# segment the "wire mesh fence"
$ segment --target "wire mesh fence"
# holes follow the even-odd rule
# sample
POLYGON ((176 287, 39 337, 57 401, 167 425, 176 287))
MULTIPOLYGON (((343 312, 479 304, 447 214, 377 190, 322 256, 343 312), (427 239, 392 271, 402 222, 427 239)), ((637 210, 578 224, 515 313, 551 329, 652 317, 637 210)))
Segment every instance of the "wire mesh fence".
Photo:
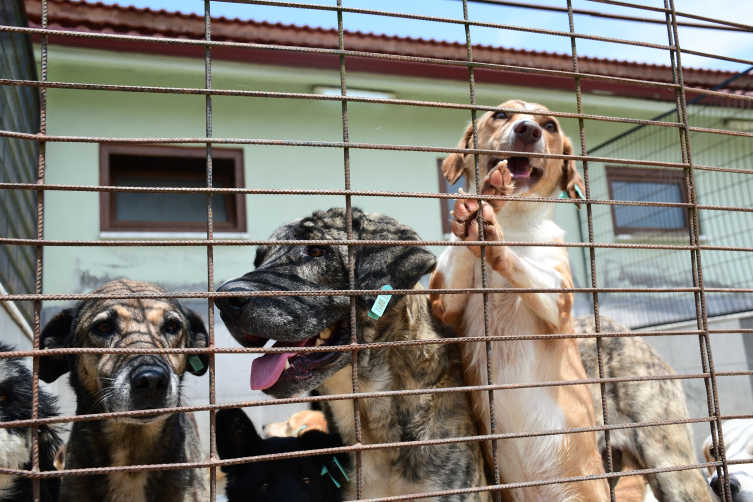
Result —
MULTIPOLYGON (((31 427, 32 470, 0 468, 0 473, 33 479, 34 500, 40 500, 40 480, 52 477, 88 476, 105 473, 209 468, 212 502, 217 498, 217 467, 343 451, 355 454, 355 497, 363 499, 365 451, 491 441, 494 451, 488 486, 406 494, 370 500, 408 500, 484 492, 497 496, 512 489, 714 467, 728 479, 722 499, 731 500, 727 467, 740 461, 727 461, 720 423, 730 417, 721 412, 716 382, 718 377, 749 375, 753 372, 719 372, 714 367, 710 337, 727 331, 709 329, 708 316, 750 309, 749 254, 753 249, 745 238, 750 197, 746 190, 750 158, 750 95, 747 75, 743 86, 712 90, 684 85, 681 55, 694 54, 752 65, 748 60, 681 49, 677 25, 692 24, 680 19, 701 20, 707 28, 753 32, 752 26, 678 12, 670 0, 662 8, 604 0, 599 3, 631 7, 642 20, 647 11, 662 14, 667 30, 667 44, 584 34, 577 30, 571 1, 559 9, 569 15, 569 32, 469 19, 467 0, 458 4, 458 17, 448 18, 347 7, 314 5, 262 0, 243 0, 236 3, 329 11, 338 19, 337 49, 212 40, 211 1, 205 0, 204 40, 48 29, 48 0, 41 0, 40 29, 3 23, 2 37, 40 36, 40 69, 38 81, 28 75, 2 75, 3 91, 39 91, 39 131, 5 125, 0 138, 39 152, 36 177, 2 180, 0 189, 14 197, 35 197, 36 236, 3 231, 0 241, 6 249, 33 250, 34 293, 11 292, 3 300, 33 303, 33 350, 2 353, 3 358, 32 357, 33 399, 31 419, 0 423, 1 428, 31 427), (474 155, 476 190, 470 197, 482 201, 524 201, 570 204, 570 200, 480 194, 480 155, 514 155, 514 151, 480 150, 476 125, 478 112, 515 110, 477 104, 474 74, 479 69, 572 78, 577 113, 529 111, 579 121, 580 155, 530 153, 530 158, 574 160, 579 163, 585 183, 582 243, 559 243, 465 241, 359 240, 354 235, 352 197, 455 199, 457 194, 352 190, 351 153, 361 150, 474 155), (588 273, 586 287, 556 288, 493 288, 482 266, 482 287, 461 289, 394 289, 392 295, 482 295, 485 336, 370 343, 358 342, 357 298, 382 292, 357 288, 355 250, 364 246, 481 246, 481 260, 492 246, 584 248, 588 273), (491 410, 496 390, 598 384, 602 392, 603 426, 530 432, 499 432, 492 412, 489 434, 370 445, 362 435, 362 402, 382 397, 487 392, 491 410), (201 354, 209 356, 209 405, 39 418, 39 358, 73 354, 201 354), (599 355, 597 379, 507 384, 494 383, 492 343, 511 339, 492 335, 488 313, 491 294, 536 292, 587 294, 596 320, 594 332, 529 335, 520 339, 595 338, 599 355), (210 411, 210 453, 208 461, 174 464, 132 465, 53 471, 40 471, 38 429, 43 425, 150 416, 160 411, 175 413, 210 411), (42 301, 60 300, 127 299, 207 299, 208 344, 207 348, 160 349, 94 348, 44 348, 40 345, 42 301), (206 194, 206 238, 182 240, 45 240, 45 193, 66 192, 206 194), (206 292, 63 294, 42 291, 44 247, 129 247, 190 247, 206 249, 206 292), (126 138, 47 134, 47 89, 205 95, 204 137, 126 138), (204 48, 204 88, 153 87, 47 81, 48 49, 50 37, 127 41, 204 48), (262 298, 287 296, 349 298, 351 342, 337 347, 217 348, 215 342, 215 300, 244 297, 262 298), (216 448, 216 413, 219 409, 337 401, 351 401, 356 444, 338 448, 220 460, 216 448), (53 143, 205 145, 206 187, 45 184, 46 146, 53 143), (259 354, 349 352, 352 356, 352 393, 217 404, 215 353, 259 354), (223 246, 347 246, 348 285, 347 289, 233 292, 215 291, 215 250, 223 246), (347 232, 344 240, 216 239, 215 198, 230 195, 330 195, 344 198, 347 232), (484 344, 488 385, 370 392, 359 390, 359 353, 371 349, 464 343, 484 344), (217 145, 259 145, 342 150, 344 186, 327 190, 217 187, 212 150, 217 145), (213 98, 220 97, 340 101, 342 141, 305 141, 294 139, 220 138, 213 136, 213 98), (616 317, 620 307, 640 314, 624 321, 635 326, 695 318, 696 330, 650 332, 651 336, 688 335, 698 337, 703 372, 695 374, 615 378, 606 375, 602 355, 602 340, 630 335, 601 330, 600 313, 616 317), (248 49, 329 55, 339 58, 340 95, 217 89, 212 87, 212 51, 218 48, 248 49), (350 142, 348 108, 353 103, 465 110, 473 125, 470 144, 465 148, 350 142), (501 478, 497 443, 513 438, 576 434, 592 430, 605 433, 607 472, 590 476, 544 479, 510 483, 501 478), (455 67, 468 71, 469 102, 454 103, 348 96, 347 70, 349 57, 455 67), (466 36, 466 59, 443 59, 349 50, 342 20, 352 14, 420 20, 463 26, 466 36), (613 469, 610 431, 699 422, 709 424, 714 446, 713 462, 619 472, 613 469), (692 379, 703 381, 709 416, 625 424, 610 423, 605 403, 607 383, 636 381, 692 379), (471 26, 565 37, 571 42, 572 69, 563 70, 474 61, 471 26), (608 76, 582 71, 576 47, 582 39, 666 50, 672 72, 670 81, 608 76), (596 81, 644 86, 675 94, 676 109, 671 114, 648 120, 587 114, 583 111, 582 84, 596 81), (585 121, 634 124, 644 127, 590 153, 586 147, 585 121), (624 166, 652 171, 658 176, 639 187, 620 184, 624 166), (647 260, 657 261, 658 272, 636 270, 647 260), (631 237, 609 242, 609 235, 618 228, 631 237), (712 245, 703 242, 711 229, 722 229, 712 245), (704 281, 705 270, 730 280, 704 281), (665 240, 657 239, 651 229, 663 229, 665 240), (726 188, 737 190, 730 201, 726 188), (688 94, 701 97, 691 103, 688 94)), ((18 221, 4 210, 7 222, 18 221)), ((515 4, 538 10, 542 6, 515 4)))

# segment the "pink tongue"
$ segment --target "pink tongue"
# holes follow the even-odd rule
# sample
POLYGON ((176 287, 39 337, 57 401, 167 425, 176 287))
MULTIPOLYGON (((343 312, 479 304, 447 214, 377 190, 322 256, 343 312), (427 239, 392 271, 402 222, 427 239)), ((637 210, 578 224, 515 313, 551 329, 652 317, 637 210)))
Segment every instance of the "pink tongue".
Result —
MULTIPOLYGON (((297 353, 275 353, 273 354, 266 354, 256 359, 252 362, 251 375, 251 386, 252 390, 261 390, 269 388, 277 382, 284 369, 286 361, 297 353)), ((272 347, 300 347, 306 345, 307 339, 299 342, 277 342, 272 347)))
POLYGON ((524 170, 511 173, 514 178, 530 178, 530 169, 526 169, 524 170))

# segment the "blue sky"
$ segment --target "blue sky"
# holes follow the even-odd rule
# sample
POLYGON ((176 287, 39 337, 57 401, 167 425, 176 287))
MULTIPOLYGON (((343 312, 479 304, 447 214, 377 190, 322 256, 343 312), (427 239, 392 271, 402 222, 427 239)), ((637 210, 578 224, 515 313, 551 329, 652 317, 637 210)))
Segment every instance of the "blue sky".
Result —
MULTIPOLYGON (((344 13, 345 29, 392 35, 419 37, 450 41, 465 41, 464 28, 458 25, 344 13)), ((212 16, 260 20, 330 28, 336 27, 337 19, 335 12, 219 2, 212 2, 212 16)), ((682 48, 746 59, 753 59, 753 32, 737 33, 724 31, 682 28, 679 37, 682 48)), ((482 4, 469 2, 469 17, 474 20, 565 31, 569 29, 566 14, 482 4)), ((575 17, 576 32, 663 44, 667 43, 666 28, 662 25, 629 22, 601 19, 583 15, 575 17)), ((505 30, 473 27, 471 33, 473 43, 515 48, 570 53, 569 38, 505 30)), ((462 18, 462 1, 455 0, 342 0, 345 6, 455 18, 462 18)), ((675 0, 677 10, 749 24, 753 24, 753 0, 675 0)), ((669 64, 668 51, 584 40, 577 41, 579 55, 592 56, 659 64, 669 64)), ((203 13, 203 0, 104 0, 104 3, 115 3, 184 12, 203 13)), ((660 14, 581 0, 573 0, 574 8, 645 17, 662 18, 660 14)), ((746 69, 746 65, 684 54, 682 63, 687 66, 738 71, 746 69)), ((543 5, 566 6, 566 0, 528 0, 543 5)), ((308 4, 336 5, 336 0, 306 0, 308 4)), ((663 6, 662 0, 632 0, 645 5, 663 6)))

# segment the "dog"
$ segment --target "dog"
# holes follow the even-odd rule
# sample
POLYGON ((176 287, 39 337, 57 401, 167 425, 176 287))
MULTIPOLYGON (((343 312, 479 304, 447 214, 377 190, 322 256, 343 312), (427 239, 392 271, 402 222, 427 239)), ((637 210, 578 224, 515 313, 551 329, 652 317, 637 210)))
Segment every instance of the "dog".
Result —
POLYGON ((295 437, 307 431, 317 430, 327 434, 328 430, 325 415, 321 411, 307 410, 303 410, 293 414, 286 422, 281 422, 266 424, 263 428, 263 433, 266 438, 273 437, 295 437))
MULTIPOLYGON (((690 424, 634 428, 610 431, 614 472, 697 464, 697 459, 690 424)), ((623 424, 685 419, 690 417, 686 397, 680 380, 648 380, 650 381, 606 383, 608 418, 610 424, 623 424)), ((608 378, 674 375, 674 371, 646 341, 637 337, 602 337, 602 351, 604 376, 608 378)), ((659 502, 711 502, 708 485, 700 470, 683 470, 645 475, 653 494, 659 502)), ((615 489, 618 501, 644 500, 646 482, 641 480, 643 476, 620 477, 615 489)), ((578 342, 583 365, 589 379, 599 379, 597 346, 595 338, 581 338, 578 342)), ((595 327, 593 315, 574 318, 574 333, 594 333, 595 327)), ((603 425, 600 384, 592 384, 591 388, 595 409, 595 423, 603 425)), ((601 332, 630 332, 628 328, 604 316, 600 316, 601 332)), ((599 447, 606 459, 604 433, 598 433, 599 447)))
MULTIPOLYGON (((742 460, 753 461, 753 419, 735 419, 723 422, 722 427, 724 442, 724 447, 727 460, 742 460)), ((732 502, 748 502, 753 501, 753 463, 742 463, 740 464, 728 465, 729 475, 730 493, 732 497, 732 502)), ((715 502, 723 500, 724 482, 718 478, 717 468, 709 467, 709 484, 712 494, 711 498, 715 502)), ((715 453, 712 438, 708 437, 703 446, 703 453, 707 462, 715 462, 715 453)))
MULTIPOLYGON (((548 112, 544 106, 515 100, 500 105, 515 112, 487 112, 478 121, 478 149, 521 152, 520 154, 478 155, 483 195, 514 195, 522 197, 555 197, 563 190, 574 200, 586 190, 573 160, 530 158, 529 153, 572 155, 571 141, 562 133, 556 118, 546 115, 530 115, 530 111, 548 112)), ((509 439, 498 442, 501 477, 508 483, 602 474, 603 470, 595 433, 584 433, 509 439)), ((516 433, 594 426, 594 407, 588 386, 582 385, 518 389, 495 392, 495 414, 498 433, 516 433)), ((453 241, 479 241, 477 212, 482 211, 485 241, 563 242, 565 232, 554 223, 554 204, 518 201, 488 201, 479 208, 478 201, 459 198, 454 205, 453 241)), ((494 384, 579 380, 586 377, 574 339, 492 342, 494 384)), ((552 293, 502 293, 489 295, 490 334, 514 336, 572 333, 572 292, 552 293)), ((489 288, 573 288, 567 248, 490 246, 485 249, 489 288)), ((441 256, 430 283, 430 289, 481 288, 480 247, 449 246, 441 256)), ((483 295, 440 294, 431 297, 434 316, 453 327, 459 336, 484 336, 483 295)), ((515 501, 604 501, 609 498, 608 485, 603 479, 511 490, 515 501)), ((487 384, 485 344, 469 343, 461 346, 464 374, 468 385, 487 384)), ((441 169, 451 184, 465 174, 467 188, 475 185, 474 156, 455 153, 446 158, 441 169)), ((480 432, 490 434, 489 403, 487 392, 473 393, 473 406, 480 432)), ((472 149, 473 127, 469 124, 458 147, 472 149)), ((486 442, 486 459, 491 463, 491 446, 486 442)))
MULTIPOLYGON (((124 354, 79 354, 46 356, 40 359, 40 379, 52 383, 65 373, 70 373, 69 382, 76 395, 76 415, 180 407, 182 379, 186 371, 201 376, 208 368, 208 356, 124 354)), ((171 299, 95 299, 82 301, 56 315, 45 327, 40 336, 44 348, 129 348, 133 349, 202 348, 208 345, 208 335, 200 316, 171 299)), ((192 462, 204 461, 195 422, 190 414, 178 413, 77 422, 73 424, 65 455, 65 468, 71 469, 192 462)), ((64 502, 110 501, 185 502, 203 501, 209 497, 208 476, 202 469, 119 472, 89 476, 64 477, 59 498, 64 502)), ((153 284, 128 280, 115 280, 95 290, 94 294, 163 294, 165 290, 153 284)))
MULTIPOLYGON (((299 502, 342 502, 340 487, 346 480, 345 470, 350 466, 348 454, 335 454, 310 456, 223 466, 222 470, 227 474, 226 495, 229 502, 253 501, 260 502, 294 501, 299 502)), ((221 460, 338 447, 343 446, 339 436, 327 434, 318 430, 305 430, 295 437, 277 437, 262 439, 251 421, 241 409, 222 409, 216 413, 217 435, 217 450, 221 460)))
MULTIPOLYGON (((20 360, 11 358, 0 358, 0 422, 9 422, 31 419, 32 401, 32 374, 20 360)), ((27 427, 20 428, 0 428, 0 468, 32 470, 32 444, 31 429, 27 427)), ((0 474, 0 502, 31 502, 33 498, 32 479, 0 474)), ((40 471, 54 471, 53 459, 62 442, 55 427, 41 424, 38 428, 39 465, 40 471)), ((60 478, 45 478, 40 481, 40 502, 56 502, 59 496, 60 478)), ((47 418, 57 416, 58 412, 55 398, 40 388, 38 418, 47 418)), ((0 342, 0 352, 11 352, 15 349, 0 342)))
MULTIPOLYGON (((245 347, 263 347, 269 339, 277 340, 275 347, 323 347, 348 345, 351 340, 350 305, 349 296, 235 296, 216 299, 223 320, 234 338, 245 347)), ((486 486, 482 452, 478 442, 460 442, 437 445, 368 450, 362 452, 364 499, 486 486)), ((472 436, 477 434, 468 397, 462 391, 429 395, 397 395, 359 400, 363 445, 472 436)), ((255 270, 223 284, 217 291, 247 294, 259 291, 309 291, 348 290, 349 280, 347 247, 311 245, 279 246, 263 245, 256 250, 255 270)), ((463 386, 458 349, 444 343, 358 350, 358 392, 376 392, 415 389, 437 389, 463 386)), ((347 351, 269 354, 253 361, 250 386, 278 398, 294 396, 316 388, 321 396, 352 393, 352 353, 347 351)), ((432 317, 427 295, 392 295, 381 318, 372 311, 378 296, 370 295, 356 297, 356 340, 361 343, 438 339, 452 334, 432 317)), ((419 280, 434 269, 437 258, 423 246, 354 246, 356 289, 377 290, 389 284, 393 289, 420 289, 419 280)), ((329 209, 286 224, 273 233, 272 240, 346 240, 347 215, 345 209, 329 209)), ((353 238, 360 240, 420 240, 414 230, 387 216, 352 209, 353 238)), ((346 444, 356 444, 353 401, 337 400, 323 405, 331 433, 338 433, 346 444)), ((426 499, 438 501, 490 501, 487 490, 426 499)), ((354 472, 348 472, 352 481, 344 486, 345 499, 355 499, 354 472)))

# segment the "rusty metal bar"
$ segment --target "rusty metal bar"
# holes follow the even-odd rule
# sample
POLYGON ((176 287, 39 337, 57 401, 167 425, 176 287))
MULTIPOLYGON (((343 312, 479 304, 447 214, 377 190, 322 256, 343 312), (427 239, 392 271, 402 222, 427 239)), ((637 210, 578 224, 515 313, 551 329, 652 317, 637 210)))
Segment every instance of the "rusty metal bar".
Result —
MULTIPOLYGON (((173 408, 115 412, 49 418, 33 420, 22 420, 0 423, 0 428, 27 427, 35 424, 44 425, 102 420, 111 418, 149 416, 159 413, 167 414, 238 408, 274 406, 278 405, 349 400, 353 400, 353 393, 322 396, 315 396, 269 400, 246 401, 211 405, 182 406, 173 408)), ((408 390, 358 393, 359 400, 376 398, 475 392, 494 390, 517 390, 522 389, 596 384, 603 383, 679 380, 687 380, 707 378, 709 373, 695 374, 633 377, 575 380, 513 384, 503 384, 408 390)), ((606 426, 595 426, 587 430, 602 430, 595 427, 630 428, 637 426, 634 424, 614 424, 606 426)), ((714 421, 716 417, 704 417, 696 419, 678 419, 680 424, 687 420, 692 420, 710 422, 714 421)), ((535 432, 523 432, 521 437, 538 434, 535 432)), ((560 429, 563 434, 573 429, 560 429)), ((676 423, 675 419, 664 423, 676 423)))
MULTIPOLYGON (((34 354, 32 360, 32 396, 31 419, 35 421, 39 416, 39 356, 34 354)), ((35 300, 33 318, 33 352, 37 354, 41 347, 41 300, 35 300)), ((40 473, 39 440, 39 431, 37 425, 31 425, 31 463, 32 473, 40 473)), ((41 294, 43 289, 43 245, 37 245, 35 251, 35 294, 41 294)), ((44 237, 44 190, 37 190, 37 240, 42 241, 44 237)), ((43 87, 40 91, 40 127, 39 136, 44 137, 47 132, 47 91, 43 87)), ((45 140, 39 140, 39 151, 37 181, 37 185, 43 185, 45 181, 46 155, 46 144, 45 140)), ((40 79, 43 83, 47 78, 48 36, 43 36, 41 41, 40 58, 40 79)), ((32 498, 34 502, 41 502, 41 488, 39 479, 33 479, 32 484, 32 498)), ((41 0, 41 26, 46 29, 48 25, 48 7, 47 0, 41 0)))
POLYGON ((533 28, 528 27, 470 20, 394 12, 370 9, 343 7, 340 3, 336 6, 331 6, 293 2, 287 2, 272 0, 214 0, 221 2, 271 6, 312 10, 346 12, 360 14, 437 22, 461 25, 504 29, 508 30, 567 37, 573 36, 582 39, 661 49, 673 49, 672 45, 668 46, 637 41, 590 35, 553 30, 533 28))
MULTIPOLYGON (((130 86, 106 84, 99 84, 31 81, 27 80, 0 79, 0 85, 4 85, 24 87, 44 87, 48 88, 121 92, 132 92, 170 94, 225 96, 290 99, 306 99, 322 101, 343 101, 406 106, 427 107, 445 109, 492 111, 504 111, 515 112, 517 109, 482 105, 425 101, 417 100, 391 99, 304 93, 270 92, 266 91, 209 89, 174 87, 130 86)), ((531 115, 542 115, 563 118, 581 118, 600 121, 664 127, 682 127, 680 123, 674 122, 616 117, 578 113, 574 113, 551 111, 531 110, 531 115)))
MULTIPOLYGON (((207 292, 214 292, 214 265, 212 240, 213 242, 213 193, 207 192, 207 262, 208 275, 207 280, 207 292)), ((213 350, 208 353, 209 359, 209 404, 216 404, 216 377, 215 354, 213 350)), ((216 411, 212 409, 209 411, 210 425, 210 461, 217 461, 216 422, 216 411)), ((210 349, 214 349, 215 341, 214 298, 208 298, 208 336, 210 349)), ((213 160, 212 143, 206 143, 206 175, 208 188, 213 187, 213 160)), ((211 42, 211 21, 210 12, 211 4, 210 0, 204 0, 204 16, 205 42, 211 42)), ((205 48, 205 86, 207 90, 211 89, 211 66, 212 62, 211 51, 211 46, 207 44, 205 48)), ((206 138, 212 138, 212 95, 206 94, 206 138)), ((217 496, 217 477, 216 466, 210 466, 210 502, 216 502, 217 496)))
MULTIPOLYGON (((491 341, 538 340, 594 338, 597 333, 577 333, 573 334, 560 334, 508 336, 504 336, 445 338, 388 342, 359 343, 355 345, 322 347, 256 348, 223 348, 219 347, 211 348, 164 349, 156 348, 60 348, 39 350, 39 357, 55 355, 86 354, 205 354, 211 353, 242 354, 250 353, 255 354, 277 353, 342 352, 350 351, 354 348, 360 350, 429 345, 436 345, 462 343, 477 343, 491 341)), ((685 330, 681 331, 621 332, 600 332, 599 336, 603 338, 621 338, 671 336, 683 336, 703 334, 703 330, 685 330)), ((0 352, 0 359, 9 358, 32 357, 33 351, 16 350, 7 352, 0 352)), ((753 330, 710 330, 711 333, 730 333, 749 332, 753 334, 753 330)))
MULTIPOLYGON (((602 339, 599 335, 600 331, 600 321, 598 291, 593 291, 592 297, 596 337, 598 372, 600 379, 605 378, 603 356, 602 339)), ((607 469, 608 473, 614 473, 613 455, 609 430, 605 430, 604 435, 607 469)), ((595 247, 588 247, 591 275, 591 288, 597 288, 597 279, 595 247)), ((603 425, 608 425, 608 414, 606 384, 601 382, 600 389, 603 425)), ((589 243, 594 244, 593 217, 591 204, 586 203, 588 234, 589 243)), ((588 156, 586 141, 584 121, 579 118, 579 132, 581 147, 582 156, 588 156)), ((586 199, 590 199, 590 185, 588 161, 584 160, 582 163, 584 175, 585 195, 586 199)), ((577 109, 579 113, 583 112, 580 78, 575 77, 575 84, 577 109)), ((576 43, 576 39, 574 35, 571 39, 571 47, 574 73, 578 72, 578 59, 576 43)), ((575 33, 572 0, 567 0, 567 7, 570 33, 575 33)), ((609 483, 610 502, 616 502, 615 493, 615 487, 613 483, 609 483)))
MULTIPOLYGON (((163 144, 167 143, 184 144, 226 144, 251 145, 318 147, 400 151, 476 154, 501 155, 512 155, 521 153, 512 151, 452 148, 383 144, 334 142, 318 141, 303 141, 260 139, 218 138, 126 138, 50 135, 45 136, 7 131, 0 131, 0 136, 36 141, 59 142, 87 143, 122 144, 163 144)), ((573 160, 584 160, 614 164, 640 165, 645 166, 683 168, 687 165, 682 163, 623 159, 617 159, 605 157, 585 157, 572 155, 526 152, 528 157, 535 158, 573 160)))
MULTIPOLYGON (((709 421, 711 435, 715 450, 715 461, 722 460, 722 468, 717 467, 717 472, 725 484, 723 497, 724 502, 732 502, 729 484, 729 474, 725 452, 718 397, 717 385, 708 331, 708 324, 705 292, 700 249, 696 249, 691 252, 691 264, 693 272, 693 284, 700 289, 695 295, 697 327, 705 332, 699 336, 699 341, 703 371, 710 373, 710 378, 704 379, 706 390, 709 415, 717 418, 716 424, 709 421)), ((700 235, 697 196, 694 174, 686 98, 684 90, 680 87, 676 92, 678 121, 683 122, 685 127, 680 129, 680 143, 683 162, 688 164, 685 174, 685 180, 688 191, 688 197, 695 207, 688 210, 690 244, 700 245, 700 235)), ((673 0, 664 0, 665 8, 671 9, 666 15, 669 42, 679 50, 669 52, 674 76, 674 82, 683 85, 683 73, 676 15, 673 0)))
MULTIPOLYGON (((352 393, 359 394, 358 379, 358 352, 355 347, 358 343, 357 337, 356 304, 356 297, 352 294, 349 298, 350 306, 349 314, 351 339, 350 344, 353 348, 351 353, 352 363, 351 367, 352 393)), ((361 452, 357 451, 355 456, 356 464, 356 500, 363 499, 363 465, 361 452)), ((354 419, 354 426, 356 445, 362 445, 362 436, 360 410, 360 399, 353 399, 354 419)), ((348 264, 349 290, 355 290, 355 264, 354 249, 352 245, 348 245, 348 264)), ((351 190, 350 151, 347 145, 343 150, 345 190, 351 190)), ((353 240, 352 195, 346 195, 347 231, 348 240, 353 240)), ((348 113, 347 100, 342 100, 342 121, 343 143, 348 144, 349 140, 348 113)), ((344 51, 344 31, 342 10, 337 10, 338 26, 338 47, 340 51, 344 51)), ((347 96, 347 88, 345 64, 345 57, 341 52, 340 59, 341 96, 347 96)), ((342 0, 337 0, 337 6, 342 7, 342 0)))
MULTIPOLYGON (((627 16, 582 9, 572 9, 573 14, 583 15, 600 18, 624 21, 631 21, 644 23, 665 24, 664 20, 643 17, 627 16)), ((470 0, 471 2, 478 3, 523 8, 533 10, 539 10, 553 12, 568 13, 568 9, 560 7, 549 6, 540 4, 534 4, 501 0, 470 0)), ((744 32, 748 30, 731 26, 717 26, 713 24, 678 22, 678 26, 694 28, 712 29, 719 30, 744 32)))
MULTIPOLYGON (((486 261, 486 252, 483 217, 482 204, 482 199, 477 198, 479 206, 477 214, 477 224, 479 231, 479 239, 482 243, 480 247, 480 261, 482 289, 486 290, 488 283, 488 277, 486 261)), ((486 341, 485 346, 485 360, 487 384, 494 385, 494 356, 490 341, 486 341)), ((497 441, 491 441, 492 453, 492 473, 494 477, 494 484, 498 486, 501 482, 501 474, 499 462, 499 446, 497 441)), ((496 434, 496 416, 494 391, 489 389, 488 394, 490 430, 492 434, 496 434)), ((484 337, 488 339, 490 335, 490 325, 488 297, 488 293, 482 293, 484 325, 484 337)), ((476 104, 476 98, 474 68, 469 65, 468 72, 470 99, 471 106, 476 104)), ((478 127, 476 109, 471 109, 471 117, 473 149, 478 149, 478 127)), ((481 185, 479 159, 479 155, 474 152, 475 194, 481 194, 481 185)), ((464 27, 466 39, 467 62, 473 62, 471 35, 470 30, 470 24, 466 23, 464 27)), ((468 21, 468 9, 467 0, 463 0, 463 18, 468 21)), ((495 502, 501 502, 501 494, 498 490, 492 493, 495 502)))

